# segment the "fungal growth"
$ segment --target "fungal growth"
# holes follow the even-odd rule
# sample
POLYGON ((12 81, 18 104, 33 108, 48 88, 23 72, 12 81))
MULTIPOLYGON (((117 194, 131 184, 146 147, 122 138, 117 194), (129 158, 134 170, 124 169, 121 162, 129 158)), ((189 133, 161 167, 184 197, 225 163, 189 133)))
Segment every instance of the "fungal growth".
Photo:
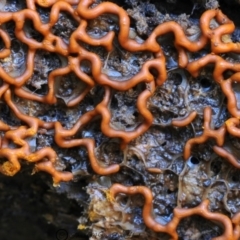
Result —
POLYGON ((78 230, 89 236, 91 240, 106 239, 219 239, 236 240, 240 238, 240 207, 237 199, 240 188, 239 163, 240 112, 239 97, 240 67, 239 59, 240 43, 233 38, 236 25, 210 0, 207 9, 196 22, 188 16, 163 15, 153 4, 127 0, 129 9, 125 9, 110 1, 76 0, 26 0, 26 4, 4 1, 0 6, 0 146, 0 173, 11 177, 18 173, 25 162, 33 164, 33 172, 44 171, 52 176, 53 183, 61 189, 61 182, 84 182, 84 191, 89 196, 79 221, 78 230))

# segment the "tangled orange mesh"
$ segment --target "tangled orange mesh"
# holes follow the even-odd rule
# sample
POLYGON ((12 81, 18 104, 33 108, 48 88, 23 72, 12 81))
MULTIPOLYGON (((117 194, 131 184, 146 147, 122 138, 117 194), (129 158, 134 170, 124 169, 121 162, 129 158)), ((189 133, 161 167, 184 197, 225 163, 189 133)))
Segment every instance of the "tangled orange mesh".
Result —
MULTIPOLYGON (((156 27, 149 37, 142 44, 130 37, 130 18, 125 10, 113 3, 104 2, 92 8, 93 0, 27 0, 27 9, 16 12, 0 12, 0 25, 14 20, 16 37, 28 47, 25 71, 19 77, 12 77, 0 66, 0 77, 3 83, 0 88, 0 96, 10 108, 16 116, 22 122, 22 126, 14 127, 0 121, 0 129, 3 133, 0 139, 1 146, 0 157, 6 160, 0 167, 0 172, 11 177, 21 169, 20 160, 35 162, 35 170, 44 171, 52 175, 54 183, 73 180, 73 173, 56 169, 57 154, 52 148, 47 147, 32 153, 27 139, 33 137, 40 129, 53 130, 56 144, 61 148, 86 147, 91 165, 95 173, 102 175, 117 173, 122 166, 118 164, 107 166, 100 164, 95 154, 95 141, 90 138, 75 138, 77 132, 85 126, 97 116, 101 118, 101 131, 108 137, 121 139, 121 149, 124 150, 129 142, 146 132, 152 124, 154 118, 148 107, 147 101, 154 93, 156 86, 162 85, 167 77, 167 73, 164 53, 157 40, 159 36, 169 33, 174 34, 174 45, 178 53, 178 66, 184 68, 194 77, 198 76, 200 69, 209 64, 214 64, 213 77, 227 99, 228 112, 233 116, 226 121, 224 125, 217 129, 211 124, 211 117, 212 111, 210 107, 205 108, 204 113, 203 134, 187 141, 183 154, 186 161, 191 155, 192 147, 197 144, 202 144, 210 138, 214 139, 216 143, 212 150, 234 166, 240 168, 237 158, 224 148, 225 135, 229 134, 236 137, 240 136, 239 122, 240 112, 237 106, 237 100, 231 83, 240 81, 240 63, 230 63, 217 54, 232 52, 240 53, 240 43, 227 42, 223 41, 224 36, 233 32, 235 28, 233 22, 218 9, 208 10, 202 15, 200 20, 201 36, 195 41, 190 41, 179 24, 173 21, 163 23, 156 27), (105 91, 103 100, 92 110, 82 115, 71 129, 64 128, 60 122, 47 122, 24 113, 17 106, 13 99, 13 95, 26 99, 52 105, 56 103, 55 81, 58 76, 65 75, 72 72, 85 84, 85 88, 78 96, 71 99, 65 104, 69 107, 74 106, 82 101, 91 88, 97 85, 103 86, 105 91), (130 52, 147 51, 153 53, 154 58, 149 60, 144 63, 139 73, 127 80, 115 81, 102 71, 103 67, 102 61, 98 55, 85 49, 79 42, 87 43, 92 46, 102 46, 110 53, 113 48, 113 41, 115 34, 112 30, 100 38, 93 38, 86 33, 87 22, 104 14, 115 14, 118 18, 119 28, 118 41, 122 48, 130 52), (140 83, 145 83, 146 87, 138 97, 136 106, 143 119, 142 123, 133 130, 129 131, 115 129, 110 125, 111 115, 109 104, 112 90, 127 91, 140 83), (68 60, 68 65, 54 70, 48 75, 48 94, 40 95, 27 90, 23 87, 33 74, 34 64, 34 58, 37 50, 43 50, 64 55, 68 60), (52 33, 52 28, 57 23, 61 10, 69 13, 79 24, 78 28, 71 34, 68 44, 52 33), (43 36, 43 40, 40 42, 26 35, 24 28, 25 20, 31 20, 35 29, 43 36), (198 60, 189 62, 188 53, 198 51, 204 48, 209 43, 211 52, 198 60), (36 9, 36 5, 43 7, 51 7, 49 22, 43 24, 36 9), (83 61, 88 61, 91 66, 91 74, 87 74, 79 67, 83 61), (223 78, 225 70, 230 70, 235 73, 227 79, 223 78), (210 23, 213 18, 218 24, 217 28, 211 28, 210 23), (12 142, 16 147, 11 147, 12 142)), ((161 225, 154 220, 151 213, 153 196, 150 190, 143 186, 126 187, 116 183, 110 189, 113 200, 118 193, 133 194, 141 193, 144 197, 146 202, 143 208, 143 216, 146 226, 157 232, 166 232, 174 239, 178 238, 176 229, 181 219, 195 214, 200 215, 207 219, 220 223, 225 229, 224 234, 214 239, 236 239, 240 238, 239 221, 239 212, 231 219, 221 213, 211 213, 208 209, 209 200, 204 200, 199 206, 191 209, 175 208, 173 219, 166 225, 161 225)), ((0 36, 4 44, 4 48, 0 53, 0 58, 4 59, 10 55, 11 45, 10 37, 6 31, 0 28, 0 36)), ((185 118, 173 120, 171 124, 176 127, 183 127, 191 123, 197 115, 197 111, 193 111, 185 118)), ((150 173, 160 173, 161 169, 148 168, 150 173)))

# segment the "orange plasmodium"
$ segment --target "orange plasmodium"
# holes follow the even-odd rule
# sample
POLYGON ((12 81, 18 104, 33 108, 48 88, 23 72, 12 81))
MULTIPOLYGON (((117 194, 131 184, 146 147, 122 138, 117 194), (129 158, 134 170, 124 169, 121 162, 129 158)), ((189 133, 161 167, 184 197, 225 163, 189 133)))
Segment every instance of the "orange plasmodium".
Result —
POLYGON ((129 195, 140 194, 144 196, 145 202, 143 208, 143 218, 146 225, 151 229, 156 232, 164 232, 170 235, 172 240, 178 240, 177 228, 180 221, 184 218, 194 215, 199 215, 203 217, 212 221, 220 223, 224 228, 224 233, 220 236, 213 239, 218 240, 227 240, 225 239, 233 240, 235 239, 233 235, 233 227, 230 219, 226 216, 222 214, 210 212, 208 209, 209 202, 206 198, 199 206, 189 209, 176 207, 173 212, 173 217, 171 221, 165 225, 163 225, 155 221, 152 215, 153 202, 153 197, 152 193, 150 189, 144 186, 135 186, 127 187, 120 184, 113 184, 110 189, 110 194, 113 199, 120 193, 129 195))
MULTIPOLYGON (((71 172, 57 170, 57 153, 50 147, 45 147, 35 152, 31 151, 28 139, 34 137, 40 129, 53 130, 55 143, 61 148, 85 147, 87 151, 91 167, 96 174, 103 175, 108 175, 116 173, 121 169, 119 164, 106 165, 99 162, 95 154, 95 140, 91 138, 77 138, 78 134, 85 126, 96 118, 101 119, 100 127, 103 134, 110 138, 119 138, 122 151, 127 148, 129 143, 147 131, 153 123, 153 116, 148 107, 148 101, 157 87, 161 86, 167 79, 166 59, 162 48, 157 39, 161 36, 170 33, 174 35, 174 45, 178 54, 178 66, 185 69, 194 77, 198 76, 201 69, 210 64, 213 65, 213 79, 220 87, 227 100, 227 109, 232 116, 217 130, 211 123, 212 109, 208 106, 204 108, 203 131, 202 135, 190 139, 186 142, 183 154, 185 160, 189 159, 193 145, 205 143, 211 137, 216 143, 212 150, 239 169, 239 164, 237 160, 224 146, 225 136, 229 134, 235 137, 240 137, 239 122, 240 112, 237 106, 237 101, 232 84, 240 81, 240 64, 226 61, 221 54, 231 52, 240 53, 240 43, 222 40, 235 30, 234 23, 218 9, 206 10, 200 18, 200 27, 201 33, 198 39, 194 41, 190 41, 180 24, 170 21, 159 24, 152 32, 145 41, 140 42, 130 37, 130 18, 124 9, 111 2, 104 2, 93 6, 94 0, 26 0, 27 8, 16 12, 0 12, 0 37, 4 46, 0 53, 0 59, 7 59, 11 53, 11 39, 8 33, 1 26, 11 21, 15 23, 15 37, 28 47, 25 70, 17 77, 12 76, 0 65, 0 77, 2 81, 0 88, 0 99, 5 102, 22 124, 16 127, 9 126, 6 122, 0 121, 0 129, 2 133, 0 139, 0 157, 6 161, 0 166, 0 172, 9 176, 16 174, 21 168, 20 160, 35 163, 35 169, 49 173, 53 178, 54 183, 72 180, 74 176, 71 172), (86 112, 79 117, 70 129, 65 128, 61 122, 47 122, 36 117, 24 114, 14 101, 14 96, 24 99, 50 105, 57 104, 55 81, 59 77, 73 72, 85 85, 85 89, 65 103, 69 108, 80 103, 94 86, 102 86, 105 92, 103 99, 95 108, 86 112), (94 38, 86 33, 89 21, 107 14, 116 15, 119 27, 117 38, 120 46, 125 50, 131 52, 151 52, 153 57, 142 64, 140 71, 128 79, 116 81, 103 72, 103 64, 99 55, 84 48, 84 43, 93 46, 101 46, 109 53, 113 50, 116 33, 110 30, 102 37, 94 38), (141 83, 146 86, 137 98, 136 107, 143 120, 136 128, 129 131, 112 128, 110 105, 112 91, 127 91, 141 83), (34 60, 38 49, 62 55, 67 59, 67 65, 53 70, 49 73, 47 81, 48 91, 46 95, 41 95, 27 90, 24 86, 34 73, 34 60), (71 34, 67 42, 53 34, 52 29, 57 22, 62 11, 66 12, 78 23, 78 27, 71 34), (35 30, 43 36, 42 40, 38 41, 28 36, 25 31, 25 20, 31 21, 35 30), (189 53, 201 51, 206 45, 210 46, 210 53, 194 61, 189 61, 189 53), (43 23, 37 10, 37 6, 51 8, 48 23, 43 23), (86 60, 90 66, 90 73, 85 73, 80 66, 86 60), (234 74, 225 80, 223 73, 229 69, 234 74), (210 25, 213 19, 216 23, 214 28, 210 25)), ((239 213, 231 220, 225 215, 218 213, 213 213, 208 210, 208 200, 204 200, 199 206, 189 209, 175 208, 173 212, 173 219, 166 225, 161 225, 154 220, 151 214, 153 196, 151 190, 143 186, 126 187, 117 183, 109 189, 113 199, 118 193, 131 194, 142 194, 146 200, 143 209, 143 218, 147 226, 157 232, 166 232, 174 239, 178 238, 176 229, 181 219, 196 214, 212 221, 220 223, 224 228, 224 234, 214 239, 237 239, 239 235, 239 213)), ((199 113, 193 109, 185 117, 173 119, 171 125, 176 128, 185 127, 193 122, 199 113)), ((155 174, 161 173, 161 169, 149 168, 149 173, 155 174)))

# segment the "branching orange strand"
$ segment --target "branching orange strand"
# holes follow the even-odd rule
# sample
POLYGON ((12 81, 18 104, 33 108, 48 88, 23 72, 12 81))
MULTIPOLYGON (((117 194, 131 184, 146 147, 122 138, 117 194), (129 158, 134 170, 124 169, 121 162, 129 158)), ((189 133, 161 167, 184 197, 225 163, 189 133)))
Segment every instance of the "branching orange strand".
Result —
POLYGON ((224 137, 226 132, 226 128, 227 127, 223 126, 217 130, 215 130, 211 129, 211 117, 212 111, 210 107, 206 107, 204 110, 204 117, 203 134, 200 136, 188 140, 184 148, 184 159, 187 160, 191 155, 191 150, 194 144, 201 144, 205 142, 210 138, 214 138, 218 145, 218 146, 222 146, 224 142, 224 137))
POLYGON ((209 201, 205 200, 198 206, 194 208, 189 209, 181 208, 174 208, 174 214, 173 218, 167 225, 163 225, 155 221, 152 216, 152 210, 153 206, 152 202, 153 198, 151 190, 149 188, 142 186, 137 186, 127 187, 120 184, 114 184, 110 189, 110 193, 113 199, 115 198, 117 194, 122 193, 130 195, 139 194, 144 195, 145 201, 143 208, 143 218, 145 223, 148 227, 156 232, 164 232, 170 235, 172 240, 178 239, 177 227, 181 219, 194 215, 199 215, 208 219, 214 221, 221 223, 224 227, 225 231, 221 236, 214 238, 214 240, 227 240, 225 239, 233 240, 233 234, 232 225, 230 219, 226 216, 222 214, 218 213, 213 213, 208 210, 209 201))

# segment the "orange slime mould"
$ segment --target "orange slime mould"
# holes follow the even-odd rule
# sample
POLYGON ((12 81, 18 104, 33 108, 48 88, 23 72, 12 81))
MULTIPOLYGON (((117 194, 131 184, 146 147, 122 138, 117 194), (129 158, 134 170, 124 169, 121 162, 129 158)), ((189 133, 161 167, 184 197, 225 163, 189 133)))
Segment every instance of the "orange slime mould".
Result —
POLYGON ((206 107, 204 110, 204 116, 203 133, 202 135, 191 139, 186 142, 183 155, 185 160, 187 160, 191 155, 191 151, 192 147, 196 144, 201 144, 205 142, 210 138, 216 139, 215 140, 218 145, 218 146, 222 146, 224 142, 225 132, 226 134, 226 128, 224 125, 220 128, 216 130, 212 129, 211 128, 211 117, 212 111, 210 107, 206 107))
POLYGON ((172 240, 178 240, 177 227, 181 219, 194 215, 199 215, 203 217, 212 221, 221 223, 225 230, 223 234, 218 237, 212 239, 217 240, 227 240, 225 239, 233 240, 235 239, 233 235, 233 229, 231 221, 228 217, 222 214, 218 213, 213 213, 208 210, 209 200, 204 200, 199 206, 192 208, 188 209, 184 208, 175 208, 173 212, 174 213, 173 217, 171 221, 165 225, 163 225, 155 221, 152 216, 152 207, 153 209, 152 202, 153 198, 152 193, 150 189, 144 186, 135 186, 127 187, 120 184, 113 184, 110 189, 111 199, 115 199, 116 195, 121 193, 125 194, 130 195, 140 194, 144 196, 145 202, 143 208, 143 218, 146 226, 156 232, 164 232, 170 235, 172 240))
POLYGON ((181 119, 173 119, 172 121, 172 125, 176 127, 182 127, 186 126, 192 122, 196 117, 197 116, 197 112, 196 111, 192 111, 189 115, 181 119))
MULTIPOLYGON (((207 10, 201 16, 199 25, 201 33, 197 40, 191 41, 185 33, 181 25, 174 21, 170 21, 159 24, 145 40, 140 42, 130 37, 130 18, 124 9, 111 2, 103 2, 93 7, 94 0, 26 0, 27 8, 16 12, 0 12, 0 27, 13 20, 15 27, 15 38, 28 47, 25 62, 25 70, 20 74, 14 77, 0 65, 0 76, 2 83, 0 87, 0 97, 15 116, 22 123, 18 126, 13 127, 0 120, 0 129, 2 133, 0 137, 0 156, 5 161, 0 166, 0 172, 8 176, 14 176, 21 168, 20 160, 23 160, 34 164, 35 171, 44 171, 51 175, 55 184, 65 181, 72 181, 75 175, 69 171, 61 171, 57 169, 58 155, 56 151, 49 146, 33 152, 27 139, 35 137, 39 130, 53 130, 54 140, 58 147, 63 148, 82 147, 86 149, 90 165, 95 173, 101 175, 111 175, 119 172, 122 164, 103 164, 96 157, 96 145, 94 137, 84 138, 78 137, 78 133, 87 125, 96 119, 100 119, 100 127, 103 134, 109 138, 116 138, 120 140, 121 151, 126 151, 129 143, 143 134, 153 125, 154 118, 153 114, 148 108, 150 98, 158 87, 162 86, 167 81, 166 57, 158 38, 167 34, 172 33, 174 37, 173 43, 178 55, 178 67, 186 69, 193 77, 197 77, 202 69, 209 66, 213 66, 213 79, 220 87, 227 100, 227 108, 231 116, 220 128, 216 129, 211 125, 212 115, 212 110, 209 105, 204 108, 203 134, 188 140, 185 145, 183 155, 185 160, 190 158, 193 145, 205 143, 210 138, 215 140, 216 144, 213 148, 214 152, 225 159, 235 167, 239 169, 239 164, 236 158, 224 148, 224 143, 227 133, 235 137, 240 137, 239 124, 240 111, 237 106, 238 101, 232 85, 240 81, 240 64, 227 61, 224 56, 219 54, 232 52, 240 53, 240 45, 231 41, 223 41, 223 37, 232 33, 235 29, 234 23, 218 9, 207 10), (74 122, 72 127, 67 128, 59 121, 44 121, 35 116, 25 114, 18 105, 14 97, 55 106, 58 102, 56 83, 60 76, 66 76, 71 73, 75 74, 78 80, 84 84, 84 90, 76 96, 71 97, 65 104, 68 108, 76 106, 81 103, 94 87, 101 86, 105 92, 102 100, 92 109, 85 112, 74 122), (84 44, 94 47, 102 47, 109 54, 115 49, 114 40, 118 40, 119 45, 125 50, 132 53, 141 52, 150 52, 152 58, 142 63, 139 71, 127 79, 117 81, 103 72, 104 65, 99 55, 84 48, 84 44), (144 88, 136 98, 136 107, 143 120, 136 128, 130 131, 114 128, 111 124, 112 114, 110 110, 111 96, 114 91, 128 91, 139 84, 143 84, 144 88), (26 84, 33 75, 36 56, 39 50, 57 54, 63 56, 66 60, 67 64, 51 71, 46 77, 48 90, 45 95, 36 93, 26 88, 26 84), (119 33, 109 30, 105 35, 94 39, 88 32, 89 22, 106 14, 115 15, 119 26, 119 33), (66 12, 77 22, 77 27, 71 34, 66 42, 60 37, 54 34, 53 29, 59 19, 61 12, 66 12), (30 21, 35 29, 42 37, 41 42, 27 35, 25 29, 25 21, 30 21), (42 22, 36 6, 50 9, 49 20, 46 24, 42 22), (210 53, 191 62, 190 54, 206 48, 207 46, 211 49, 210 53), (91 68, 88 73, 84 72, 81 66, 86 60, 91 68), (228 70, 232 71, 233 75, 225 79, 223 74, 228 70), (210 27, 213 19, 216 23, 216 27, 210 27)), ((231 219, 223 214, 212 212, 208 209, 209 200, 205 199, 200 205, 192 208, 174 208, 173 217, 169 224, 163 225, 154 220, 152 216, 153 204, 153 192, 145 186, 135 186, 127 187, 120 184, 114 184, 110 189, 110 194, 114 198, 121 193, 130 195, 139 194, 143 195, 145 202, 143 208, 143 219, 147 227, 156 232, 164 232, 169 234, 172 239, 178 239, 177 228, 182 219, 194 215, 199 215, 211 221, 216 222, 224 228, 223 234, 213 239, 222 240, 233 240, 238 239, 240 234, 239 219, 239 212, 231 219)), ((0 58, 4 61, 11 59, 12 44, 10 35, 4 28, 0 28, 0 37, 4 46, 0 53, 0 58)), ((172 127, 184 127, 193 122, 199 112, 194 110, 185 117, 172 120, 172 127)), ((159 168, 149 167, 147 169, 149 174, 160 174, 165 171, 159 168)))

